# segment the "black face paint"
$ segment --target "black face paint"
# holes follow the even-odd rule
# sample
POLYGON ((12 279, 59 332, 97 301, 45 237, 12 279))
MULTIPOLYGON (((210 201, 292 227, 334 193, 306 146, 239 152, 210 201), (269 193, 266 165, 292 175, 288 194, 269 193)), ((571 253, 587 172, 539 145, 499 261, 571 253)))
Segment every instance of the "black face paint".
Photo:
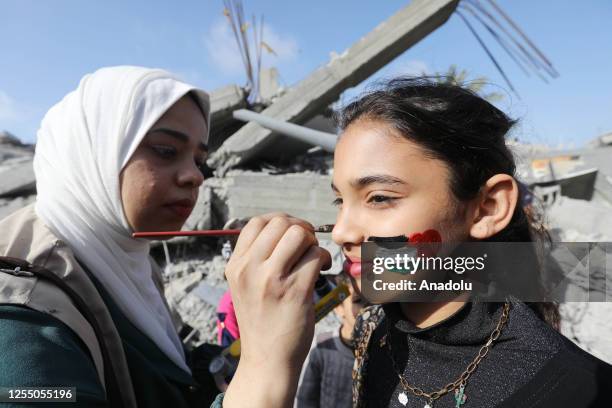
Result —
POLYGON ((367 241, 376 242, 383 242, 381 243, 388 242, 407 242, 409 241, 406 235, 400 235, 398 236, 386 237, 382 237, 372 236, 367 238, 367 241))
POLYGON ((400 242, 423 243, 433 243, 442 242, 441 235, 438 231, 433 229, 429 229, 421 233, 414 233, 409 236, 403 235, 388 237, 382 237, 372 236, 367 238, 366 241, 377 242, 400 242))

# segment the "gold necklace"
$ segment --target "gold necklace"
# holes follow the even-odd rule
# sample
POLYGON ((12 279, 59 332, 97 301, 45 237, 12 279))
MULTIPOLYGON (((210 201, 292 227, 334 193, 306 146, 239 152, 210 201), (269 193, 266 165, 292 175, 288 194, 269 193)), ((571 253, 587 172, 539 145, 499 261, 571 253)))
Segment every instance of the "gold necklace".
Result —
POLYGON ((454 390, 455 392, 455 407, 460 408, 465 402, 467 398, 464 391, 467 381, 478 366, 481 361, 488 353, 493 344, 499 337, 503 328, 507 322, 509 315, 510 305, 507 301, 503 307, 502 313, 496 327, 490 335, 486 343, 481 347, 473 360, 456 380, 446 385, 442 388, 436 391, 430 393, 426 393, 420 388, 410 385, 399 370, 393 355, 390 341, 387 341, 388 331, 380 341, 381 348, 386 344, 394 368, 404 391, 398 395, 398 401, 404 406, 408 403, 407 391, 416 396, 425 398, 427 402, 424 408, 432 408, 435 401, 441 397, 454 390))

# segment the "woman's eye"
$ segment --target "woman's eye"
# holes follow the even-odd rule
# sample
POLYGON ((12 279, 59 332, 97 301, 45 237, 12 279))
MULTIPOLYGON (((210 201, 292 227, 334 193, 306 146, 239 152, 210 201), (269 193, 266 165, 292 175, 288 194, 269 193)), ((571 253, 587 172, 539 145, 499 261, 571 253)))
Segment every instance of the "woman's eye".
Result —
POLYGON ((177 151, 174 147, 159 145, 153 145, 152 148, 156 153, 158 155, 163 158, 168 159, 172 158, 176 155, 177 151))
POLYGON ((332 201, 332 205, 336 206, 340 206, 342 203, 342 199, 340 198, 336 198, 336 199, 332 201))

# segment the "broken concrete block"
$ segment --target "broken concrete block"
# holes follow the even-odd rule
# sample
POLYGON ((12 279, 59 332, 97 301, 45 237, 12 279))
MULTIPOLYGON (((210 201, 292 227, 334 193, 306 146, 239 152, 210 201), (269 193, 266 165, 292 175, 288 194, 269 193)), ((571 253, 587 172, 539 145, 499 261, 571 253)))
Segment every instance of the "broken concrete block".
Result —
POLYGON ((331 176, 312 173, 303 173, 276 175, 253 172, 241 172, 235 171, 223 179, 217 178, 213 183, 213 203, 214 211, 222 215, 224 220, 232 218, 245 218, 271 212, 285 212, 294 216, 308 220, 314 225, 331 224, 335 222, 336 216, 336 208, 331 204, 335 197, 330 189, 331 176))

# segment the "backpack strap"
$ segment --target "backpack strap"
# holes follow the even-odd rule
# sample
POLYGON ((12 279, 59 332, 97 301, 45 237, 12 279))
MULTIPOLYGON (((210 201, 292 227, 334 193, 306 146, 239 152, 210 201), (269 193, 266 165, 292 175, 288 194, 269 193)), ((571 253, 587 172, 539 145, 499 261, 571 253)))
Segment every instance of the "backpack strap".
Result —
POLYGON ((77 309, 91 326, 95 334, 99 344, 102 356, 104 368, 104 375, 108 405, 114 407, 124 407, 120 391, 121 389, 112 367, 110 354, 104 341, 101 328, 90 309, 89 309, 85 300, 59 277, 47 269, 38 265, 34 265, 22 259, 0 256, 0 272, 7 273, 19 277, 34 277, 51 283, 62 290, 72 301, 77 309))

